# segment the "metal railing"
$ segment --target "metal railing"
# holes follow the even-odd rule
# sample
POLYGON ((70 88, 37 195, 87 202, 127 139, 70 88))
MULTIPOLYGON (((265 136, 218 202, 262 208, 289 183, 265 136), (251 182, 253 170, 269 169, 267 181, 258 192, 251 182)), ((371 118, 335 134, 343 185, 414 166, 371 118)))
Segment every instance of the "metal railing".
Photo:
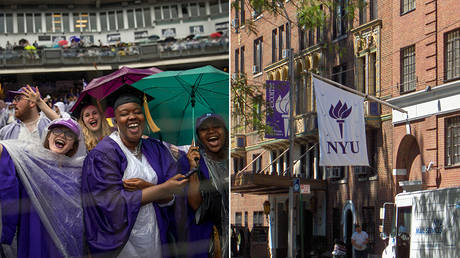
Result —
POLYGON ((134 62, 158 60, 173 58, 180 58, 228 53, 228 40, 222 39, 214 41, 185 41, 165 43, 157 43, 138 45, 115 47, 95 47, 69 48, 48 48, 32 50, 0 50, 0 67, 6 68, 23 67, 31 67, 53 65, 63 65, 67 66, 82 65, 102 64, 134 62))

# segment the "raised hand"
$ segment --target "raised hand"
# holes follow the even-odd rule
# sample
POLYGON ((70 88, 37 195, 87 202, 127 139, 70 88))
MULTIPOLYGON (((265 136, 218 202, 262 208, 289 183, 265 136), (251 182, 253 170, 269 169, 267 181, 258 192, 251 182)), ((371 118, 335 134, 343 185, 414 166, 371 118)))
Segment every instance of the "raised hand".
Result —
POLYGON ((35 92, 33 89, 30 85, 25 85, 27 86, 23 89, 25 90, 23 94, 24 95, 26 100, 33 101, 31 102, 37 103, 41 101, 40 93, 37 86, 36 88, 35 86, 35 92))
POLYGON ((190 170, 194 169, 198 167, 200 157, 199 148, 197 145, 196 147, 193 140, 192 143, 187 153, 187 157, 189 162, 190 168, 190 170))

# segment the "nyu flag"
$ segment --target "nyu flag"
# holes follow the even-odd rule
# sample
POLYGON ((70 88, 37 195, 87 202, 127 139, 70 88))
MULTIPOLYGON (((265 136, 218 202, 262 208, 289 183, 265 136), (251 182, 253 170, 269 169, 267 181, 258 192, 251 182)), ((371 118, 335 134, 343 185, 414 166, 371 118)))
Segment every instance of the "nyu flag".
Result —
POLYGON ((318 122, 320 153, 320 166, 369 166, 367 151, 363 104, 364 98, 333 86, 317 78, 313 78, 313 82, 316 99, 318 122))
POLYGON ((287 139, 289 132, 289 116, 290 112, 289 103, 289 90, 290 86, 288 81, 266 81, 266 108, 267 112, 266 117, 266 122, 273 130, 271 134, 266 134, 265 138, 287 139))

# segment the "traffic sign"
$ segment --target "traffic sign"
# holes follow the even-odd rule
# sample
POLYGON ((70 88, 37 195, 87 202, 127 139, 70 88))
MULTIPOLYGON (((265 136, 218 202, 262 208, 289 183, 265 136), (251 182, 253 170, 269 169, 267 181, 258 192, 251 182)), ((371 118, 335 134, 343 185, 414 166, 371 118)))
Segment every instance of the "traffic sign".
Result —
POLYGON ((308 184, 301 184, 300 187, 300 193, 303 194, 309 194, 311 193, 310 189, 310 185, 308 184))
POLYGON ((293 184, 293 192, 299 192, 300 188, 300 180, 301 179, 298 178, 294 179, 293 184))

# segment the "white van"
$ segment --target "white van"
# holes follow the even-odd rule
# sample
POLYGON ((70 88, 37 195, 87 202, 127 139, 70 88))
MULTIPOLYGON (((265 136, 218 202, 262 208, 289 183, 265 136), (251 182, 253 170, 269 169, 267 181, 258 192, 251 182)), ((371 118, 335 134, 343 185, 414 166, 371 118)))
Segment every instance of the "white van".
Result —
POLYGON ((432 257, 441 258, 445 258, 449 257, 456 258, 460 257, 460 187, 401 193, 395 196, 395 203, 385 203, 383 209, 381 209, 381 219, 383 219, 383 223, 381 227, 381 234, 382 238, 388 241, 387 246, 381 256, 385 258, 396 257, 422 257, 427 258, 432 257))

